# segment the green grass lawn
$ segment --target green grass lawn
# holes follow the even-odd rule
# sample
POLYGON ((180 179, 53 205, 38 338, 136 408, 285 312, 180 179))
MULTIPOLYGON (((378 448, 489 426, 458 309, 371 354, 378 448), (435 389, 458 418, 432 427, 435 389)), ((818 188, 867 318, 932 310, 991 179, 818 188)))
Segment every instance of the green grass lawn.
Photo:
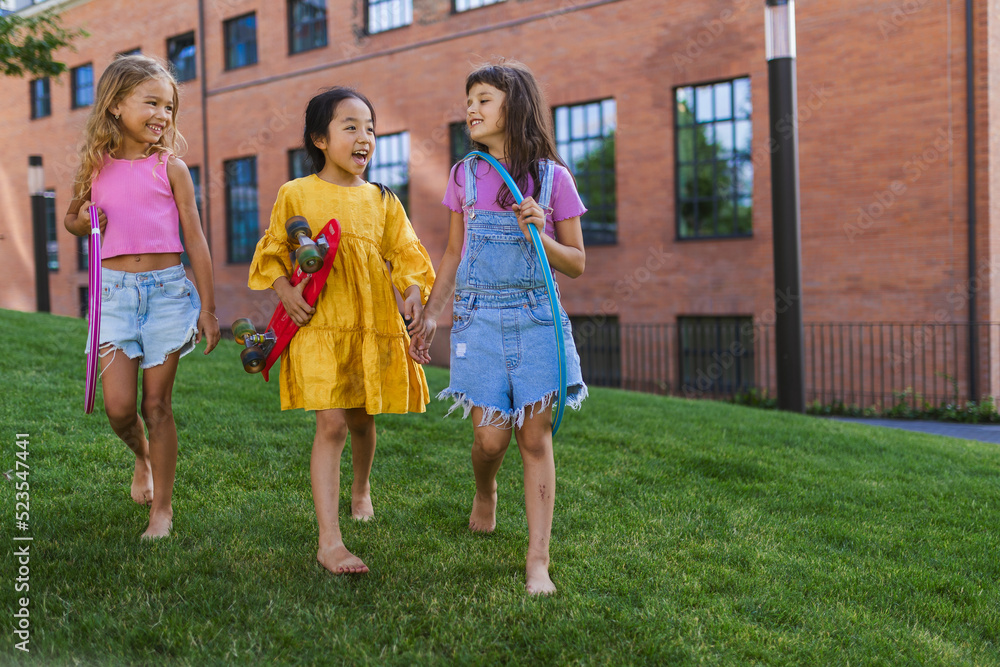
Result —
MULTIPOLYGON (((280 413, 277 384, 244 374, 235 343, 225 342, 208 358, 198 352, 183 359, 173 397, 180 443, 172 538, 142 544, 148 511, 129 500, 132 455, 113 435, 100 405, 90 417, 83 414, 85 323, 75 319, 0 310, 3 444, 0 471, 16 467, 16 433, 29 433, 30 529, 15 530, 15 485, 0 478, 0 564, 4 627, 0 664, 429 664, 1000 665, 1000 447, 703 401, 699 402, 595 388, 581 412, 568 412, 555 442, 558 484, 550 569, 559 591, 553 598, 530 599, 523 590, 526 535, 519 454, 513 444, 500 474, 498 529, 492 536, 471 535, 466 528, 473 490, 470 457, 471 427, 435 400, 425 415, 377 417, 378 447, 372 479, 376 521, 362 525, 349 520, 350 460, 344 455, 341 504, 346 544, 372 568, 369 576, 335 577, 315 563, 316 532, 308 469, 314 420, 303 411, 280 413), (29 596, 30 654, 16 650, 12 616, 21 596, 29 596), (30 535, 30 591, 16 593, 18 535, 30 535)), ((427 369, 432 393, 446 385, 447 371, 427 369)))

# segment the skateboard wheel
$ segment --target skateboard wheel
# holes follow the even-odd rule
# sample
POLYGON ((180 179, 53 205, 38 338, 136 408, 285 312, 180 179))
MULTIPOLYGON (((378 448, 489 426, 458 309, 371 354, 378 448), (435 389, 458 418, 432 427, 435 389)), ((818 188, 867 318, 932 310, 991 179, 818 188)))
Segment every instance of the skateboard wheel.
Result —
POLYGON ((301 244, 302 240, 299 238, 303 236, 307 239, 311 238, 311 229, 306 218, 299 216, 292 216, 286 223, 286 231, 289 237, 297 243, 301 244))
POLYGON ((237 343, 241 345, 245 344, 245 339, 246 335, 256 333, 256 329, 252 323, 248 318, 239 318, 232 324, 232 332, 237 343))
POLYGON ((258 373, 262 371, 265 365, 266 357, 263 350, 260 346, 255 345, 247 348, 241 352, 241 360, 247 373, 258 373))
POLYGON ((320 270, 323 265, 323 256, 317 246, 313 245, 302 245, 296 252, 296 261, 305 273, 314 273, 320 270))

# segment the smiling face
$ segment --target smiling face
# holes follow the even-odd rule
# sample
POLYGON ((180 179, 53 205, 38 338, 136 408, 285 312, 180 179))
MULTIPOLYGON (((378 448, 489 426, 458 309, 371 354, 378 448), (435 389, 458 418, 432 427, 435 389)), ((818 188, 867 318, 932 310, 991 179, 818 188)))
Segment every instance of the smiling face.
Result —
POLYGON ((164 134, 172 124, 175 100, 175 90, 169 81, 159 78, 153 78, 145 81, 136 86, 129 95, 110 107, 109 111, 114 115, 120 115, 119 123, 124 137, 124 141, 120 157, 132 157, 135 152, 143 153, 153 144, 160 142, 164 134))
POLYGON ((359 185, 364 182, 362 177, 374 153, 376 140, 372 115, 367 105, 357 98, 349 97, 340 102, 328 127, 326 137, 313 136, 313 144, 324 153, 325 161, 324 168, 318 174, 323 180, 340 185, 351 186, 359 185))
POLYGON ((486 146, 490 149, 490 153, 497 157, 503 157, 506 138, 506 132, 504 128, 503 107, 506 96, 504 92, 486 83, 476 83, 469 90, 466 122, 469 130, 469 135, 472 140, 486 146))

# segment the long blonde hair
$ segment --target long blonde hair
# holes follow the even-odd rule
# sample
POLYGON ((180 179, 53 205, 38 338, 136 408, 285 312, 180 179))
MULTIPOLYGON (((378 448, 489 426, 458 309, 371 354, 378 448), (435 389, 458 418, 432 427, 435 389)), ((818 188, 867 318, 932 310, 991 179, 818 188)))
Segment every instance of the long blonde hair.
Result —
POLYGON ((159 152, 165 160, 169 155, 180 155, 187 149, 187 143, 177 127, 179 111, 179 98, 177 82, 169 70, 160 60, 144 55, 118 56, 102 74, 97 86, 96 97, 85 127, 84 140, 79 152, 80 162, 74 185, 74 193, 79 196, 89 191, 92 180, 99 172, 104 163, 105 156, 120 149, 123 143, 123 134, 120 123, 111 113, 110 108, 129 97, 136 87, 151 79, 162 79, 170 83, 173 93, 173 111, 170 125, 157 141, 149 149, 150 153, 159 152))

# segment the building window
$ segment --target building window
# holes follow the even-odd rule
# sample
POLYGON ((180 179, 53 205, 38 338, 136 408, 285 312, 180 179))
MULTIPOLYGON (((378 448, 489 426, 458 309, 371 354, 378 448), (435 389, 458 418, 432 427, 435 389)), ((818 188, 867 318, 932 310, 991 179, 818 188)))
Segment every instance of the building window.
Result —
POLYGON ((87 318, 89 314, 89 287, 86 285, 78 287, 78 310, 80 318, 87 318))
POLYGON ((555 127, 557 150, 574 175, 581 198, 588 211, 581 219, 585 245, 615 244, 617 239, 617 221, 615 155, 616 100, 607 99, 591 103, 555 108, 555 127))
POLYGON ((290 180, 302 178, 311 174, 315 173, 307 152, 304 148, 296 148, 288 151, 289 176, 290 180))
POLYGON ((141 47, 136 47, 131 49, 117 53, 116 56, 124 56, 141 55, 141 47))
POLYGON ((175 76, 178 82, 188 81, 197 77, 195 32, 194 31, 167 39, 168 60, 172 64, 175 76))
MULTIPOLYGON (((189 166, 189 172, 193 182, 196 205, 200 223, 202 216, 202 193, 200 173, 200 166, 189 166)), ((190 259, 186 250, 186 244, 184 236, 183 227, 179 228, 179 234, 182 245, 185 249, 181 255, 181 261, 184 266, 190 266, 190 259)))
POLYGON ((45 191, 45 216, 47 259, 47 264, 50 272, 58 272, 59 268, 59 251, 57 230, 55 191, 51 189, 45 191))
POLYGON ((683 317, 678 319, 681 383, 682 390, 686 393, 722 395, 730 395, 751 389, 754 385, 754 332, 751 317, 683 317))
POLYGON ((71 69, 71 105, 73 109, 89 106, 93 104, 94 89, 93 68, 93 64, 87 64, 71 69))
POLYGON ((31 118, 34 119, 50 116, 51 112, 50 82, 49 78, 43 78, 30 81, 31 118))
POLYGON ((288 0, 289 52, 293 54, 327 46, 327 21, 326 0, 288 0))
POLYGON ((458 122, 449 124, 451 160, 452 164, 456 164, 466 156, 472 149, 471 142, 465 122, 458 122))
POLYGON ((230 70, 251 65, 257 63, 257 45, 255 12, 229 20, 224 23, 226 69, 230 70))
POLYGON ((256 157, 249 157, 224 162, 225 177, 227 244, 227 259, 229 263, 247 263, 251 261, 260 235, 259 224, 257 172, 256 157))
POLYGON ((588 385, 595 386, 622 387, 621 364, 621 352, 622 346, 618 316, 603 315, 599 317, 570 317, 573 336, 580 359, 583 378, 588 385))
POLYGON ((409 147, 409 132, 403 132, 395 134, 382 136, 377 138, 375 153, 368 170, 368 180, 388 186, 396 193, 404 207, 408 209, 408 177, 409 147))
POLYGON ((681 239, 743 237, 752 235, 752 193, 753 167, 751 157, 751 98, 749 77, 712 84, 680 88, 675 90, 676 148, 677 237, 681 239))
POLYGON ((202 189, 200 171, 200 166, 189 166, 189 172, 192 179, 195 195, 195 200, 199 215, 201 219, 202 211, 202 189))
POLYGON ((454 11, 457 13, 479 8, 485 6, 499 3, 505 0, 454 0, 454 11))
POLYGON ((84 236, 76 237, 77 249, 77 267, 79 271, 87 271, 89 267, 88 257, 89 255, 89 241, 90 235, 88 234, 84 236))
POLYGON ((413 0, 367 0, 367 33, 373 34, 412 24, 413 19, 413 0))

